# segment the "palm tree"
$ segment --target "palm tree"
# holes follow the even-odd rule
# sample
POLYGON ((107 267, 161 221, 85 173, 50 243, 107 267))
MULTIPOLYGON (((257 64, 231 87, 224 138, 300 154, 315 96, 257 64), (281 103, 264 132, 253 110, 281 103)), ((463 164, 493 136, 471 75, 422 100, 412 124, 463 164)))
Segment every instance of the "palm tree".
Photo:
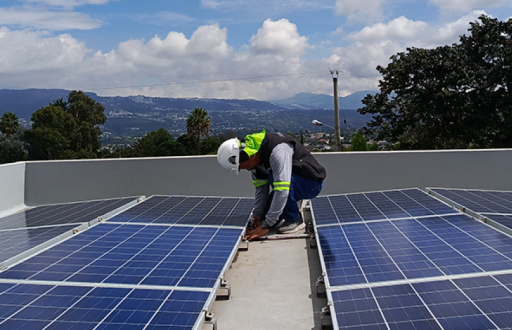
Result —
POLYGON ((188 117, 186 121, 187 127, 187 134, 195 139, 198 147, 201 137, 208 137, 211 123, 210 117, 208 117, 207 111, 201 108, 195 108, 188 117))
POLYGON ((64 110, 66 110, 68 109, 70 104, 61 97, 62 98, 52 100, 49 104, 51 106, 56 106, 60 107, 64 110))
POLYGON ((8 111, 8 112, 4 113, 0 120, 0 132, 4 134, 5 135, 10 135, 16 133, 17 131, 20 127, 20 125, 18 121, 18 117, 14 113, 8 111))

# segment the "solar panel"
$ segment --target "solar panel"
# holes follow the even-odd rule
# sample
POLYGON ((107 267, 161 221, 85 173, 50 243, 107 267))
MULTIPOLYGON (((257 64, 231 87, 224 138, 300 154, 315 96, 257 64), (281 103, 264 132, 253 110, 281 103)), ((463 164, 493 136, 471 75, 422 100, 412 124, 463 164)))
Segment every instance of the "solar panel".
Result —
POLYGON ((58 285, 54 286, 27 284, 0 284, 0 328, 5 329, 132 329, 193 329, 206 305, 210 292, 127 288, 114 288, 58 285))
POLYGON ((502 275, 474 277, 413 283, 398 284, 386 286, 333 291, 332 295, 334 314, 335 328, 344 329, 508 329, 512 328, 512 319, 510 311, 512 307, 512 293, 509 288, 512 280, 512 273, 502 275))
POLYGON ((198 225, 213 225, 245 227, 251 213, 253 205, 253 200, 245 198, 196 197, 164 196, 155 196, 150 198, 130 209, 110 219, 111 222, 135 223, 183 224, 198 225))
POLYGON ((317 226, 330 225, 341 223, 348 223, 377 220, 388 220, 427 216, 455 214, 459 212, 446 204, 417 189, 408 189, 404 190, 400 190, 380 192, 324 196, 313 199, 311 203, 314 220, 317 226))
POLYGON ((29 228, 34 227, 67 224, 83 223, 92 221, 111 212, 115 211, 135 200, 132 196, 131 198, 126 198, 103 200, 84 202, 39 206, 0 218, 0 230, 20 228, 29 228))
POLYGON ((431 191, 477 213, 511 214, 512 214, 512 192, 500 191, 472 190, 432 188, 431 191))
POLYGON ((499 191, 451 189, 431 188, 430 190, 434 196, 438 196, 444 199, 449 203, 461 209, 465 212, 475 217, 483 220, 489 224, 511 235, 512 235, 512 192, 499 191))
POLYGON ((51 281, 145 285, 200 287, 206 288, 212 287, 223 273, 225 266, 239 242, 243 229, 223 228, 209 228, 147 225, 126 225, 102 223, 23 262, 0 274, 0 278, 51 281))
MULTIPOLYGON (((443 202, 417 189, 370 193, 326 196, 312 200, 312 210, 321 260, 334 327, 341 329, 496 329, 512 328, 512 237, 455 210, 443 202)), ((500 215, 502 221, 512 223, 512 215, 500 215)), ((492 192, 503 200, 506 194, 492 192)), ((487 198, 489 194, 478 194, 487 198)), ((488 217, 497 215, 484 214, 488 217)))
MULTIPOLYGON (((102 222, 29 258, 0 273, 0 301, 5 301, 3 295, 12 303, 0 304, 0 327, 16 328, 115 329, 121 328, 140 329, 198 329, 205 319, 205 314, 234 256, 252 209, 252 199, 156 196, 147 200, 143 207, 137 205, 118 214, 112 222, 102 222)), ((62 209, 56 207, 34 213, 40 217, 48 213, 63 215, 62 209)), ((76 206, 75 211, 84 209, 84 205, 76 206)), ((53 226, 60 229, 66 226, 53 226)))
POLYGON ((464 274, 479 273, 512 269, 512 238, 466 216, 461 214, 448 216, 339 225, 317 228, 317 234, 329 286, 337 286, 357 284, 464 274))
POLYGON ((43 248, 44 245, 52 244, 59 240, 72 235, 74 229, 77 229, 77 225, 65 225, 63 226, 56 226, 7 230, 0 231, 0 269, 12 264, 33 253, 43 248))

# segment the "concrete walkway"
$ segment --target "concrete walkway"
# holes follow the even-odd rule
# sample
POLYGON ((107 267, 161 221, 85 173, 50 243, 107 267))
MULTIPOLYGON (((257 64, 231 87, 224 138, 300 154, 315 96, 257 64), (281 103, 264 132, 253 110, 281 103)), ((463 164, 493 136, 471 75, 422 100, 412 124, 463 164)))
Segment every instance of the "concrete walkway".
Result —
POLYGON ((322 274, 317 249, 310 247, 309 239, 291 239, 287 240, 250 242, 248 251, 239 252, 226 276, 232 288, 231 300, 225 301, 216 301, 213 306, 212 311, 217 319, 217 330, 232 330, 305 329, 321 329, 320 317, 322 308, 327 304, 326 298, 316 298, 316 280, 322 274))

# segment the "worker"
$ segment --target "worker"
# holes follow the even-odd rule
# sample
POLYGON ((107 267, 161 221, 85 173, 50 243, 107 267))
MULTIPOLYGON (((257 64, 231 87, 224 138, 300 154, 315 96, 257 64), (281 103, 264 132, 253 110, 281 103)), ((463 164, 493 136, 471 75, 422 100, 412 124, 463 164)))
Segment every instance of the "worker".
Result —
POLYGON ((305 225, 298 207, 298 201, 315 198, 321 191, 326 175, 326 171, 302 144, 290 136, 279 133, 268 133, 264 130, 260 133, 247 135, 243 141, 234 138, 226 141, 218 148, 217 159, 221 166, 238 174, 241 169, 250 170, 255 190, 255 202, 250 221, 253 225, 248 227, 247 238, 251 240, 265 235, 272 229, 277 229, 277 233, 288 234, 304 229, 305 225))

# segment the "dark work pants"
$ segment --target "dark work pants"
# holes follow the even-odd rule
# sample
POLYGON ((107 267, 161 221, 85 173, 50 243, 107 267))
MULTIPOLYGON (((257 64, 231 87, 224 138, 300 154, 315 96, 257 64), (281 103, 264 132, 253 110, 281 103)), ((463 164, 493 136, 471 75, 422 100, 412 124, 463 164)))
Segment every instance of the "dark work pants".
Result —
MULTIPOLYGON (((288 222, 297 222, 300 218, 300 214, 297 202, 304 199, 312 199, 319 195, 323 186, 323 181, 312 180, 306 179, 298 175, 292 174, 289 193, 286 205, 279 219, 283 219, 288 222)), ((269 209, 273 199, 273 190, 270 194, 265 211, 265 215, 269 209)), ((273 177, 272 172, 269 172, 269 182, 272 187, 273 177)))

